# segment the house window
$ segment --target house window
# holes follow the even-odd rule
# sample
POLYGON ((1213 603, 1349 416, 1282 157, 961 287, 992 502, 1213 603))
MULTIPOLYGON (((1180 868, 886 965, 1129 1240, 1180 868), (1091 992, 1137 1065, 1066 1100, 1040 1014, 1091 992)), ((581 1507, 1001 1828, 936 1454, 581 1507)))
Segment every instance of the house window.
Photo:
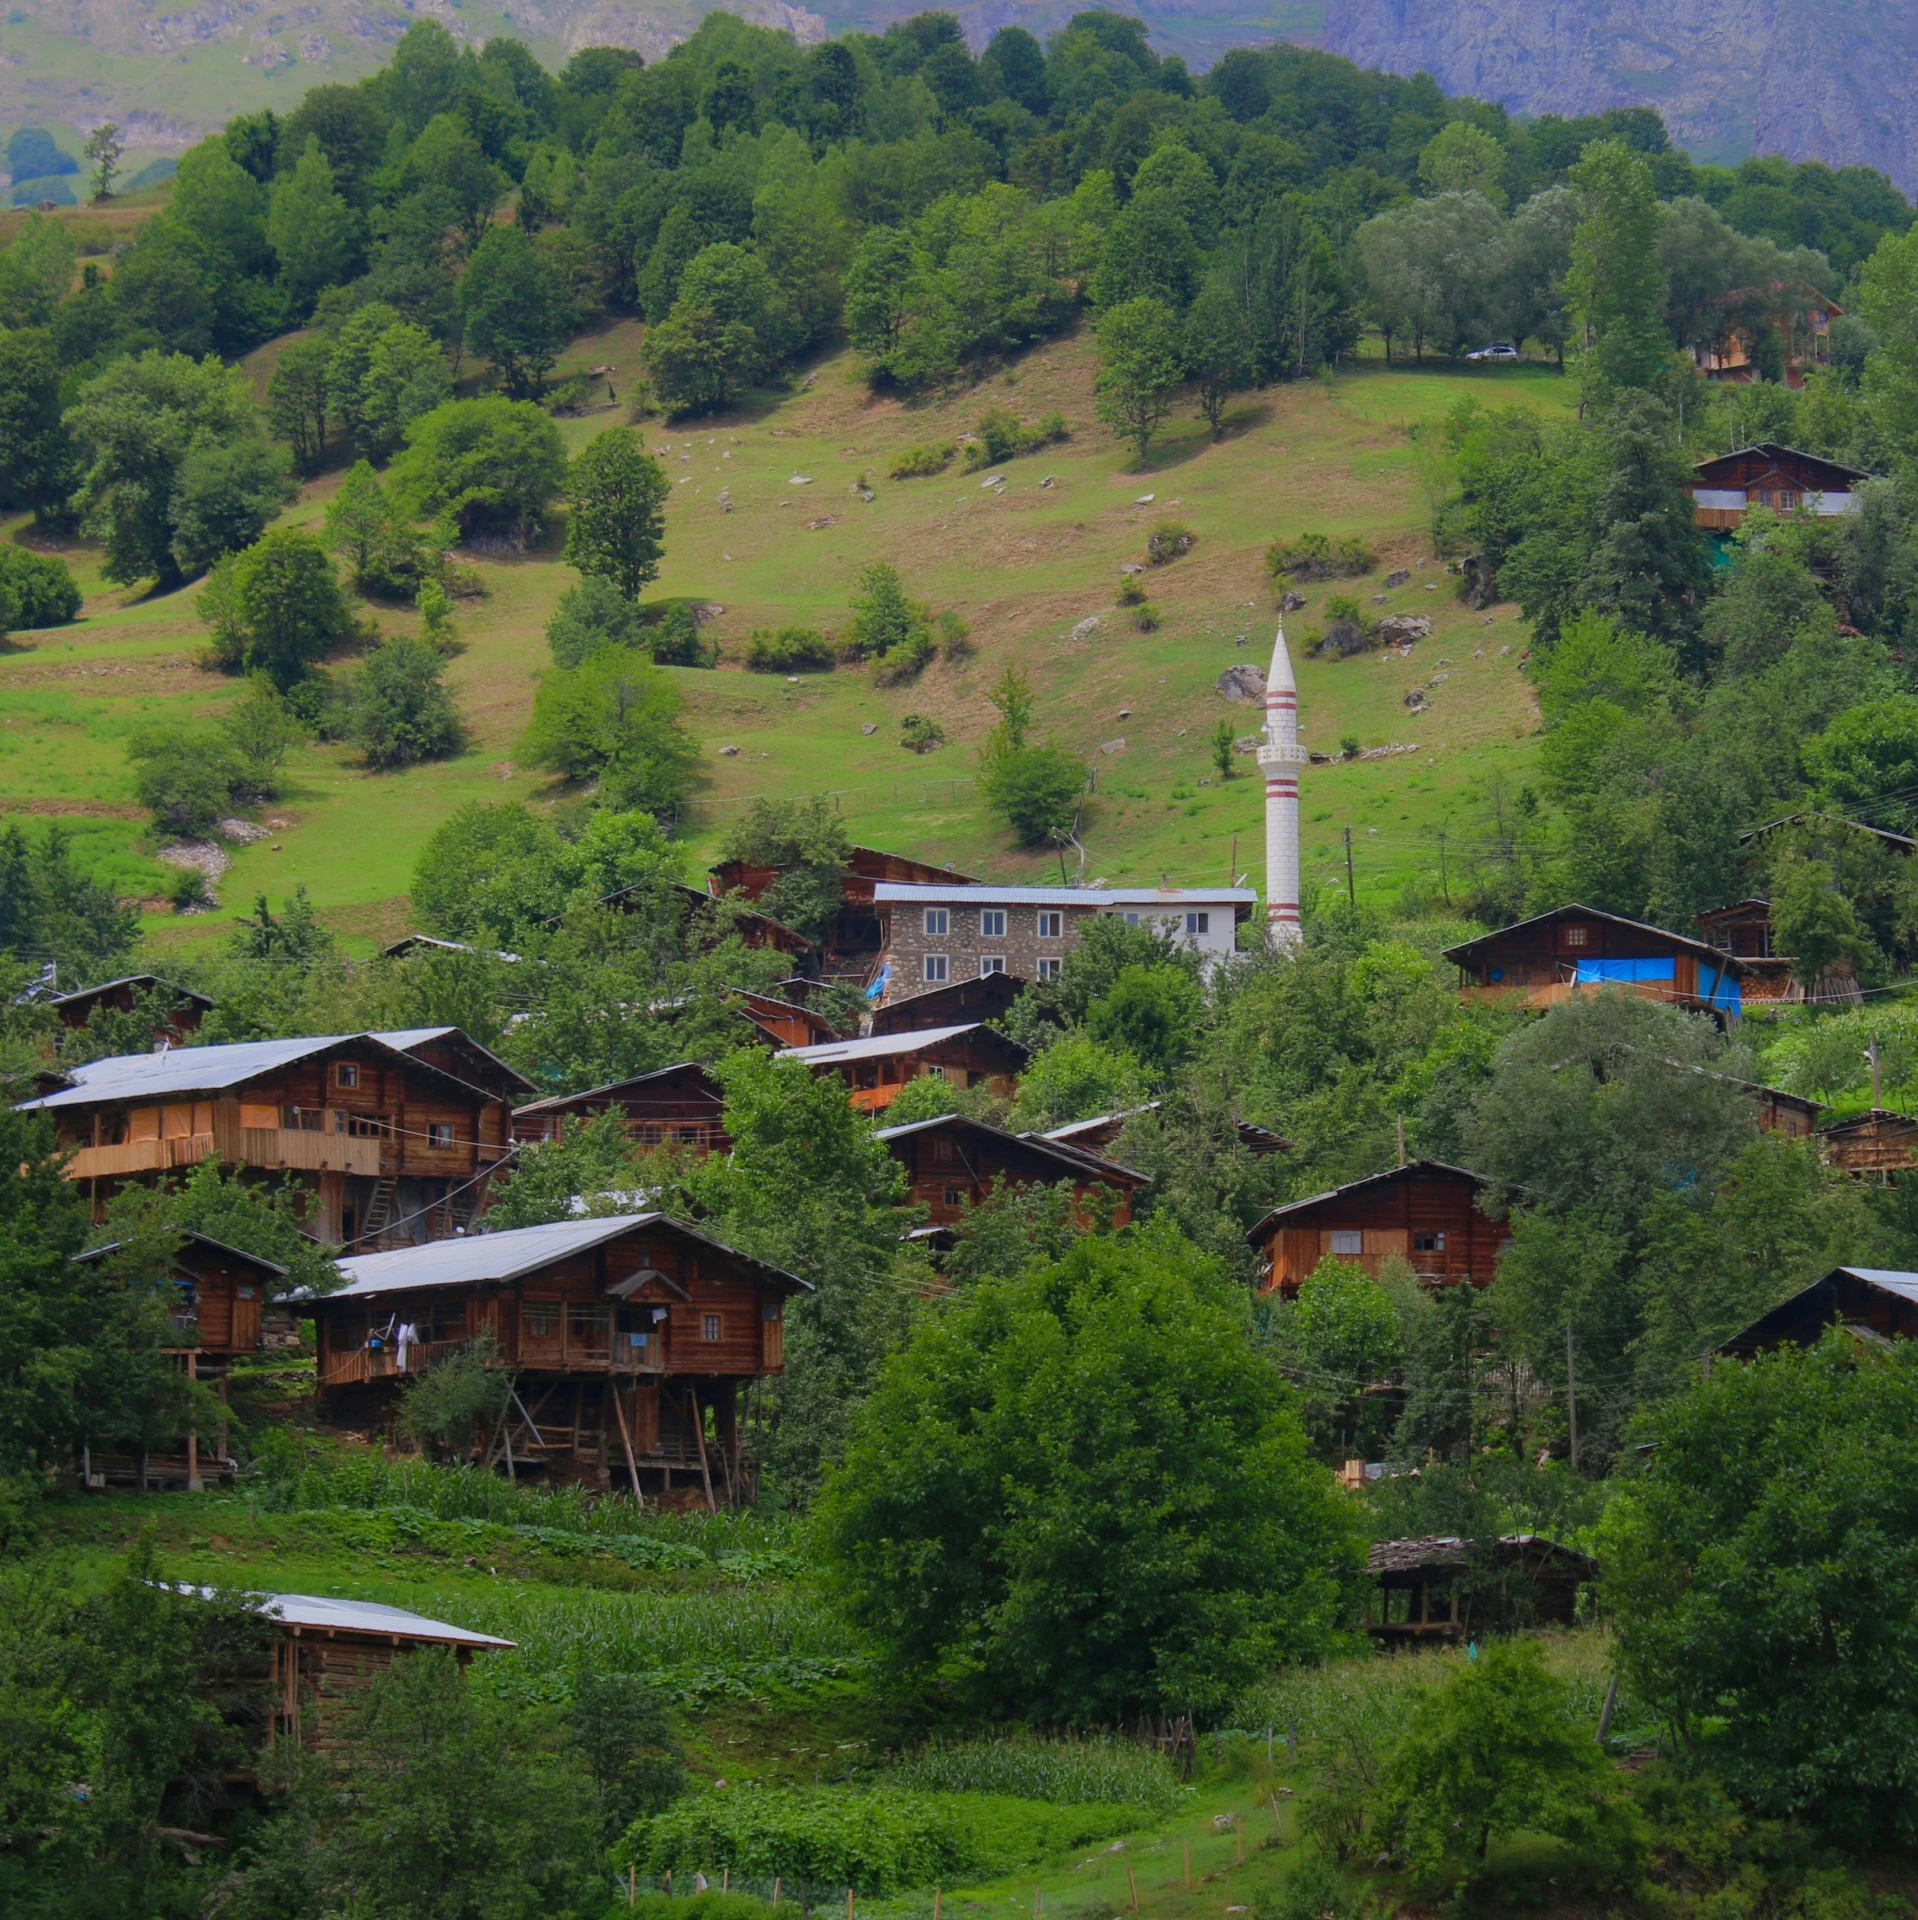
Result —
POLYGON ((991 938, 1004 938, 1007 928, 1007 910, 986 908, 980 910, 980 932, 982 937, 991 938))
POLYGON ((1445 1234, 1441 1232, 1423 1232, 1413 1234, 1412 1244, 1414 1252, 1431 1253, 1441 1253, 1445 1251, 1445 1234))
POLYGON ((1005 972, 1006 968, 1005 955, 982 956, 979 962, 979 973, 981 978, 1005 972))
POLYGON ((1358 1230, 1333 1230, 1330 1235, 1331 1251, 1334 1256, 1355 1257, 1362 1253, 1362 1233, 1358 1230))
POLYGON ((1578 948, 1586 947, 1588 940, 1588 929, 1580 924, 1565 928, 1565 943, 1567 947, 1578 948))
POLYGON ((1060 977, 1062 969, 1062 961, 1058 956, 1039 957, 1036 963, 1038 979, 1042 981, 1053 981, 1060 977))
POLYGON ((963 1189, 958 1187, 948 1186, 944 1188, 944 1205, 950 1208, 956 1208, 962 1206, 965 1200, 965 1193, 963 1189))
POLYGON ((311 1108, 289 1107, 282 1110, 281 1123, 284 1129, 302 1131, 323 1131, 324 1114, 321 1109, 311 1108))
POLYGON ((450 1122, 432 1122, 427 1126, 429 1148, 444 1150, 454 1148, 454 1128, 450 1122))
POLYGON ((938 1136, 933 1143, 933 1158, 937 1161, 950 1161, 953 1153, 953 1142, 945 1136, 938 1136))
POLYGON ((359 1084, 359 1066, 355 1062, 343 1060, 335 1063, 335 1083, 338 1087, 348 1089, 357 1088, 359 1084))
POLYGON ((718 1343, 722 1338, 722 1316, 716 1313, 701 1314, 701 1341, 708 1343, 718 1343))
POLYGON ((382 1115, 341 1114, 336 1111, 335 1118, 335 1130, 344 1132, 353 1137, 374 1138, 385 1138, 391 1135, 391 1124, 388 1118, 382 1115))
POLYGON ((1063 913, 1057 910, 1044 910, 1037 913, 1037 936, 1042 939, 1058 939, 1062 937, 1063 925, 1063 913))
POLYGON ((527 1302, 523 1308, 524 1332, 528 1338, 541 1340, 550 1339, 556 1334, 558 1325, 558 1310, 553 1304, 527 1302))
POLYGON ((949 909, 942 907, 929 907, 924 910, 924 932, 929 936, 946 936, 949 931, 949 909))
POLYGON ((947 982, 949 973, 948 956, 943 954, 928 954, 923 957, 924 977, 927 983, 942 984, 947 982))
POLYGON ((1188 912, 1185 916, 1185 930, 1188 935, 1203 935, 1209 933, 1209 912, 1188 912))
POLYGON ((1141 921, 1141 916, 1135 912, 1128 912, 1123 915, 1124 923, 1131 926, 1138 926, 1141 921))

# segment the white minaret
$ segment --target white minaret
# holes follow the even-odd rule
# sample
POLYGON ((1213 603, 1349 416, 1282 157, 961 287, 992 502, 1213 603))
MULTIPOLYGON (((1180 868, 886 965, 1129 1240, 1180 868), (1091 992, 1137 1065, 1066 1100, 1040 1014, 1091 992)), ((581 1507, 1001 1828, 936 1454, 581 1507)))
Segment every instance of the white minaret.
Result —
POLYGON ((1265 782, 1267 930, 1268 945, 1279 953, 1296 951, 1302 940, 1299 905, 1301 864, 1299 822, 1298 769, 1308 758, 1298 739, 1296 685, 1282 626, 1277 631, 1265 695, 1265 737, 1256 754, 1265 782))

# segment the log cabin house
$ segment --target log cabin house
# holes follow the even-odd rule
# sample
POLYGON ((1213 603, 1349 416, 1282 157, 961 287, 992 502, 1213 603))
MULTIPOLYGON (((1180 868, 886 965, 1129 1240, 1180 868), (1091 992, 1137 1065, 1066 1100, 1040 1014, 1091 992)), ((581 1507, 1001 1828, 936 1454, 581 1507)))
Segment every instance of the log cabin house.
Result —
POLYGON ((1029 1058, 1028 1050, 989 1025, 966 1024, 855 1039, 781 1051, 776 1058, 798 1060, 817 1073, 837 1072, 846 1080, 851 1104, 860 1111, 877 1112, 888 1106, 906 1083, 925 1074, 934 1074, 959 1087, 988 1086, 1008 1100, 1015 1094, 1017 1077, 1029 1058))
POLYGON ((1272 1210, 1247 1235, 1248 1242, 1262 1254, 1266 1268, 1260 1290, 1291 1296, 1327 1255, 1354 1263, 1375 1276, 1387 1257, 1406 1260, 1422 1283, 1441 1287, 1467 1282, 1482 1288, 1494 1280, 1497 1260, 1509 1240, 1508 1228, 1480 1213, 1476 1200, 1489 1184, 1485 1177, 1441 1162, 1419 1160, 1272 1210))
POLYGON ((876 1035, 896 1034, 954 1024, 990 1022, 1004 1017, 1027 985, 1023 976, 1008 972, 996 972, 982 976, 963 977, 892 1001, 867 1016, 867 1032, 876 1035))
POLYGON ((743 989, 725 989, 725 997, 754 1030, 757 1037, 777 1047, 794 1047, 828 1043, 841 1037, 838 1029, 823 1015, 801 1003, 743 989))
POLYGON ((740 1445, 739 1387, 782 1371, 784 1304, 809 1284, 657 1212, 582 1219, 455 1239, 343 1260, 344 1288, 300 1303, 316 1322, 318 1411, 327 1423, 365 1431, 389 1423, 406 1378, 486 1333, 512 1388, 506 1418, 482 1443, 483 1464, 709 1505, 750 1499, 756 1469, 740 1445))
POLYGON ((1095 1194, 1111 1197, 1113 1226, 1126 1226, 1132 1219, 1131 1195, 1148 1184, 1150 1177, 1086 1150, 1064 1147, 1037 1135, 1015 1135, 977 1120, 955 1114, 877 1131, 876 1136, 907 1172, 911 1202, 925 1206, 930 1227, 950 1227, 960 1220, 967 1208, 982 1204, 991 1189, 1068 1184, 1083 1205, 1079 1211, 1089 1220, 1095 1194))
POLYGON ((1762 505, 1783 516, 1805 509, 1820 517, 1830 517, 1855 511, 1857 486, 1874 477, 1864 470, 1772 443, 1761 443, 1695 463, 1691 490, 1695 505, 1695 525, 1717 535, 1729 534, 1741 525, 1749 506, 1762 505))
POLYGON ((120 1184, 185 1171, 207 1158, 306 1190, 305 1229, 322 1241, 370 1246, 407 1244, 462 1230, 484 1207, 492 1173, 512 1152, 510 1102, 419 1056, 426 1049, 448 1056, 455 1029, 424 1029, 189 1048, 97 1060, 46 1076, 47 1091, 21 1108, 48 1112, 56 1123, 69 1179, 87 1182, 97 1213, 120 1184))
MULTIPOLYGON (((865 982, 877 968, 884 941, 882 920, 874 904, 874 889, 880 883, 967 886, 980 884, 957 870, 883 850, 853 845, 841 877, 843 906, 822 938, 820 953, 821 968, 828 976, 865 982)), ((709 887, 715 896, 734 896, 757 903, 783 870, 736 860, 720 862, 709 871, 709 887)))
POLYGON ((1711 346, 1692 349, 1697 370, 1711 383, 1749 384, 1766 376, 1759 362, 1772 356, 1758 345, 1763 332, 1776 334, 1776 355, 1770 370, 1791 388, 1803 388, 1807 374, 1828 364, 1830 325, 1846 311, 1810 281, 1795 279, 1725 291, 1712 302, 1709 310, 1718 317, 1718 335, 1711 346))
POLYGON ((1517 1534, 1482 1540, 1442 1537, 1376 1542, 1370 1550, 1368 1570, 1375 1584, 1365 1620, 1366 1633, 1381 1644, 1410 1646, 1458 1641, 1486 1631, 1515 1626, 1574 1624, 1579 1586, 1598 1578, 1598 1565, 1591 1557, 1537 1535, 1517 1534))
POLYGON ((1767 1312, 1718 1348, 1719 1354, 1741 1360, 1789 1346, 1814 1346, 1834 1324, 1870 1344, 1918 1337, 1918 1273, 1840 1266, 1767 1312))
POLYGON ((523 1100, 537 1091, 535 1083, 467 1035, 462 1029, 450 1026, 437 1026, 385 1032, 375 1036, 398 1050, 509 1103, 523 1100))
POLYGON ((52 997, 47 1003, 67 1030, 84 1029, 98 1007, 131 1013, 137 996, 147 996, 156 1016, 152 1043, 154 1050, 183 1045, 216 1004, 210 996, 175 985, 152 973, 121 978, 52 997))
MULTIPOLYGON (((429 1648, 447 1648, 464 1669, 476 1653, 512 1650, 516 1643, 382 1604, 294 1593, 260 1593, 243 1597, 271 1629, 267 1677, 272 1742, 323 1749, 330 1717, 405 1654, 429 1648)), ((210 1587, 181 1586, 176 1591, 211 1602, 227 1597, 210 1587)))
POLYGON ((1882 1109, 1875 1109, 1825 1127, 1820 1137, 1826 1159, 1845 1172, 1884 1185, 1918 1165, 1918 1119, 1882 1109))
MULTIPOLYGON (((188 1378, 212 1380, 225 1410, 233 1360, 262 1350, 265 1306, 287 1279, 285 1267, 191 1230, 177 1233, 166 1276, 174 1291, 162 1351, 175 1357, 188 1378)), ((180 1486, 191 1492, 202 1491, 206 1477, 230 1481, 237 1469, 229 1451, 229 1431, 223 1412, 211 1451, 203 1455, 197 1431, 183 1435, 179 1449, 131 1457, 87 1448, 81 1464, 82 1484, 92 1488, 123 1483, 141 1488, 180 1486)), ((121 1251, 117 1241, 75 1255, 76 1262, 98 1263, 121 1251)))
POLYGON ((1795 976, 1793 957, 1774 952, 1769 900, 1753 897, 1695 915, 1709 943, 1738 959, 1742 967, 1741 996, 1744 1006, 1797 1004, 1860 1005, 1862 996, 1852 961, 1844 956, 1816 976, 1809 988, 1795 976))
POLYGON ((701 1152, 728 1152, 732 1144, 723 1127, 724 1092, 718 1081, 704 1064, 688 1062, 576 1093, 553 1096, 516 1109, 512 1119, 514 1138, 524 1143, 557 1140, 565 1123, 591 1119, 614 1107, 626 1113, 631 1138, 641 1146, 677 1145, 701 1152))
POLYGON ((1722 1022, 1740 1017, 1745 964, 1740 958, 1708 943, 1573 903, 1446 949, 1442 956, 1459 966, 1461 998, 1467 1001, 1512 1002, 1542 1010, 1570 998, 1578 991, 1611 987, 1674 1005, 1710 1012, 1722 1022))
MULTIPOLYGON (((1064 1145, 1086 1148, 1101 1153, 1118 1139, 1126 1124, 1134 1115, 1157 1112, 1163 1103, 1152 1100, 1137 1107, 1066 1124, 1043 1132, 1039 1137, 1064 1145)), ((1292 1151, 1294 1143, 1270 1129, 1241 1121, 1234 1124, 1241 1146, 1258 1157, 1292 1151)))

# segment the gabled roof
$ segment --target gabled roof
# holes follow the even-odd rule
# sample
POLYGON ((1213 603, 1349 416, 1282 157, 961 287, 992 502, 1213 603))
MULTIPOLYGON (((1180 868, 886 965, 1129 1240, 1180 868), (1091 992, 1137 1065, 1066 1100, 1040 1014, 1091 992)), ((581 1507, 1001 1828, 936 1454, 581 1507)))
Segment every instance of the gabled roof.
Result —
POLYGON ((1918 850, 1918 838, 1901 834, 1819 809, 1803 809, 1777 818, 1741 833, 1737 842, 1741 846, 1781 828, 1815 820, 1845 827, 1855 832, 1872 836, 1906 853, 1918 850))
MULTIPOLYGON (((267 1274, 284 1278, 289 1270, 284 1266, 191 1229, 176 1230, 180 1239, 246 1263, 267 1274)), ((91 1262, 119 1249, 125 1243, 117 1241, 90 1248, 71 1257, 77 1262, 91 1262)))
POLYGON ((837 1037, 838 1029, 822 1015, 797 1002, 739 987, 722 988, 723 995, 739 1004, 739 1010, 749 1019, 761 1014, 770 1019, 795 1019, 812 1031, 826 1036, 837 1037))
POLYGON ((1918 1118, 1879 1108, 1875 1108, 1833 1122, 1819 1130, 1821 1137, 1829 1138, 1889 1122, 1895 1126, 1918 1131, 1918 1118))
POLYGON ((1870 472, 1829 458, 1775 443, 1752 443, 1721 455, 1709 457, 1694 464, 1694 473, 1709 478, 1713 470, 1725 464, 1755 455, 1775 462, 1786 460, 1796 461, 1840 475, 1851 481, 1863 481, 1874 477, 1870 472))
POLYGON ((774 1054, 776 1059, 795 1059, 809 1066, 828 1066, 919 1052, 966 1036, 979 1035, 1025 1059, 1029 1051, 999 1031, 982 1023, 965 1024, 843 1040, 800 1048, 785 1048, 774 1054))
MULTIPOLYGON (((460 1647, 510 1650, 518 1643, 463 1628, 383 1604, 301 1594, 251 1593, 242 1596, 262 1613, 280 1624, 304 1630, 341 1632, 460 1647)), ((190 1597, 214 1599, 220 1591, 212 1587, 181 1585, 174 1590, 190 1597)))
POLYGON ((1496 1548, 1533 1565, 1535 1572, 1554 1565, 1588 1579, 1598 1577, 1598 1564, 1591 1556, 1537 1534, 1510 1534, 1491 1540, 1468 1540, 1455 1536, 1432 1537, 1375 1542, 1369 1550, 1368 1571, 1373 1575, 1466 1565, 1474 1553, 1496 1548))
POLYGON ((1246 1234, 1247 1241, 1254 1246, 1261 1244, 1284 1218, 1333 1200, 1353 1195, 1412 1176, 1435 1174, 1466 1181, 1481 1189, 1491 1184, 1489 1177, 1445 1163, 1421 1158, 1273 1209, 1246 1234))
POLYGON ((1009 1008, 1028 984, 1023 976, 1002 971, 950 981, 895 998, 874 1010, 871 1021, 875 1032, 903 1020, 909 1028, 945 1024, 934 1017, 939 1011, 983 1013, 989 1018, 1009 1008))
POLYGON ((515 1109, 515 1116, 564 1111, 580 1103, 597 1098, 612 1100, 651 1083, 690 1073, 696 1074, 709 1083, 718 1097, 719 1089, 707 1066, 699 1062, 681 1062, 622 1080, 571 1093, 550 1096, 515 1109))
POLYGON ((1576 903, 1569 903, 1480 936, 1443 951, 1440 957, 1465 966, 1474 956, 1531 929, 1572 919, 1599 922, 1648 935, 1735 972, 1743 968, 1744 961, 1710 944, 1669 930, 1576 903))
POLYGON ((468 943, 417 933, 410 933, 382 948, 382 957, 401 958, 419 947, 444 952, 480 953, 503 962, 518 963, 521 956, 504 950, 479 948, 468 943))
MULTIPOLYGON (((1154 1099, 1134 1107, 1084 1119, 1043 1131, 1041 1137, 1062 1144, 1076 1146, 1080 1137, 1090 1135, 1103 1142, 1114 1137, 1133 1115, 1157 1112, 1163 1103, 1154 1099)), ((1249 1122, 1239 1121, 1233 1124, 1242 1144, 1257 1156, 1291 1151, 1295 1143, 1274 1131, 1249 1122)))
POLYGON ((181 987, 154 974, 141 974, 113 979, 52 997, 45 1004, 57 1008, 88 1000, 121 987, 133 988, 148 991, 164 987, 179 1001, 191 1002, 206 1010, 211 1010, 218 1004, 212 997, 194 990, 181 987))
POLYGON ((337 1262, 348 1283, 322 1299, 328 1303, 426 1287, 507 1282, 640 1230, 662 1230, 712 1249, 757 1271, 760 1276, 790 1288, 810 1290, 812 1284, 775 1266, 738 1251, 660 1212, 579 1219, 490 1233, 477 1232, 395 1250, 346 1258, 337 1262))
POLYGON ((458 1027, 447 1025, 381 1033, 373 1036, 410 1055, 433 1041, 450 1039, 478 1056, 506 1082, 524 1092, 535 1092, 535 1083, 458 1027))
POLYGON ((1035 1133, 1015 1134, 967 1115, 950 1114, 876 1130, 875 1137, 887 1144, 950 1127, 982 1135, 1001 1146, 1027 1150, 1043 1159, 1057 1162, 1065 1172, 1091 1173, 1096 1177, 1116 1177, 1121 1184, 1149 1185, 1150 1176, 1084 1149, 1068 1147, 1035 1133))
POLYGON ((1756 1353, 1783 1334, 1808 1311, 1827 1301, 1836 1315, 1841 1287, 1847 1282, 1872 1290, 1918 1309, 1918 1272, 1845 1266, 1836 1268, 1785 1300, 1725 1342, 1717 1351, 1738 1356, 1756 1353))
POLYGON ((159 1099, 181 1094, 224 1091, 342 1045, 354 1042, 378 1046, 400 1057, 411 1069, 430 1075, 468 1095, 493 1096, 416 1057, 409 1048, 456 1029, 436 1028, 236 1043, 103 1058, 59 1070, 68 1085, 36 1100, 20 1103, 22 1109, 59 1109, 92 1105, 103 1101, 159 1099))

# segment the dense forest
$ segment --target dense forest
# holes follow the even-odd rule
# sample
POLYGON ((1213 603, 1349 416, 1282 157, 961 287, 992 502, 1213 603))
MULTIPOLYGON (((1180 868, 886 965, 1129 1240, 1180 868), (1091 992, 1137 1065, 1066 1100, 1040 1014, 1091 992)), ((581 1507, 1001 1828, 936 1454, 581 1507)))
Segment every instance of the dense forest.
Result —
MULTIPOLYGON (((1758 1117, 1766 1086, 1849 1111, 1918 1094, 1918 865, 1883 833, 1918 822, 1918 241, 1909 204, 1863 168, 1693 166, 1647 111, 1534 122, 1288 46, 1239 51, 1196 78, 1121 14, 1090 12, 1041 42, 1007 26, 976 56, 943 13, 815 46, 717 14, 663 61, 595 47, 552 76, 519 45, 413 23, 380 74, 235 123, 184 156, 167 203, 104 263, 36 214, 0 256, 0 480, 17 514, 98 544, 113 582, 194 593, 227 711, 126 743, 155 830, 189 836, 274 798, 291 741, 317 732, 384 770, 457 752, 467 724, 444 682, 473 556, 559 542, 578 577, 556 612, 522 759, 554 777, 547 802, 465 806, 426 843, 409 896, 424 943, 368 960, 297 891, 163 962, 58 828, 0 832, 0 1066, 17 1101, 87 1061, 146 1052, 182 988, 211 1002, 187 1046, 456 1026, 549 1094, 704 1061, 723 1087, 727 1154, 636 1144, 618 1111, 517 1149, 479 1232, 654 1208, 802 1279, 779 1373, 749 1403, 758 1508, 692 1517, 490 1476, 473 1446, 504 1405, 484 1351, 447 1358, 411 1384, 391 1435, 319 1434, 299 1390, 216 1410, 168 1347, 168 1256, 190 1232, 276 1263, 285 1298, 341 1283, 293 1197, 210 1159, 172 1183, 83 1192, 41 1112, 1 1114, 0 1573, 0 1903, 15 1914, 514 1920, 646 1909, 657 1920, 758 1920, 766 1895, 918 1919, 948 1889, 1115 1841, 1214 1793, 1239 1858, 1247 1806, 1277 1835, 1228 1910, 1292 1920, 1520 1895, 1539 1910, 1856 1920, 1910 1908, 1918 1533, 1908 1458, 1918 1347, 1843 1334, 1746 1364, 1723 1342, 1834 1267, 1918 1269, 1917 1177, 1866 1185, 1758 1117), (1175 399, 1218 426, 1232 393, 1507 341, 1576 383, 1576 415, 1473 397, 1415 437, 1433 544, 1472 603, 1522 608, 1540 731, 1533 779, 1488 782, 1442 882, 1383 909, 1316 891, 1297 953, 1242 943, 1210 971, 1179 941, 1107 916, 997 1023, 1030 1054, 1015 1091, 913 1079, 885 1111, 888 1126, 958 1112, 1014 1134, 1122 1114, 1112 1156, 1146 1178, 1128 1223, 1046 1186, 994 1191, 935 1249, 889 1149, 838 1079, 742 1042, 737 993, 781 994, 790 970, 672 836, 701 750, 666 667, 714 664, 690 609, 642 600, 660 567, 669 479, 630 423, 718 415, 844 341, 876 391, 947 391, 1079 327, 1097 337, 1100 418, 1143 462, 1175 399), (334 1739, 256 1776, 262 1619, 197 1560, 241 1541, 255 1585, 281 1553, 334 1592, 430 1562, 441 1608, 511 1629, 510 1659, 409 1658, 343 1710, 334 1739), (1577 993, 1542 1014, 1459 992, 1442 948, 1567 901, 1694 934, 1699 912, 1762 894, 1800 995, 1736 1023, 1619 992, 1577 993), (1284 1298, 1248 1236, 1271 1209, 1413 1159, 1472 1170, 1502 1247, 1494 1283, 1442 1287, 1330 1254, 1284 1298), (1486 1630, 1456 1655, 1373 1660, 1358 1633, 1371 1543, 1460 1540, 1486 1630), (1693 463, 1763 441, 1859 468, 1855 512, 1750 509, 1730 535, 1697 525, 1693 463), (90 1502, 70 1487, 81 1449, 146 1450, 211 1417, 233 1424, 241 1479, 229 1494, 90 1502), (646 323, 627 415, 566 458, 561 350, 608 312, 646 323), (1575 1625, 1538 1637, 1490 1549, 1539 1534, 1595 1556, 1575 1625), (64 1028, 45 988, 154 972, 160 984, 64 1028), (277 524, 302 475, 347 468, 316 526, 277 524), (1822 361, 1794 364, 1791 318, 1811 298, 1838 310, 1822 361), (1697 360, 1739 336, 1752 379, 1708 384, 1697 360), (412 603, 419 635, 379 639, 372 609, 412 603), (263 410, 235 361, 275 341, 263 410)), ((778 876, 762 907, 811 939, 839 913, 854 852, 829 797, 793 795, 743 812, 725 851, 778 876)), ((756 634, 762 670, 841 664, 906 679, 969 642, 883 562, 865 570, 848 635, 756 634)), ((1066 845, 1084 804, 1085 768, 1036 734, 1030 683, 1003 671, 980 778, 1010 844, 1066 845)), ((1382 644, 1358 599, 1301 595, 1373 556, 1275 528, 1271 589, 1315 649, 1382 644)), ((6 626, 55 627, 81 604, 58 558, 0 547, 6 626)), ((863 996, 840 982, 809 1004, 849 1032, 863 996)), ((987 412, 1008 449, 1054 428, 987 412)))

